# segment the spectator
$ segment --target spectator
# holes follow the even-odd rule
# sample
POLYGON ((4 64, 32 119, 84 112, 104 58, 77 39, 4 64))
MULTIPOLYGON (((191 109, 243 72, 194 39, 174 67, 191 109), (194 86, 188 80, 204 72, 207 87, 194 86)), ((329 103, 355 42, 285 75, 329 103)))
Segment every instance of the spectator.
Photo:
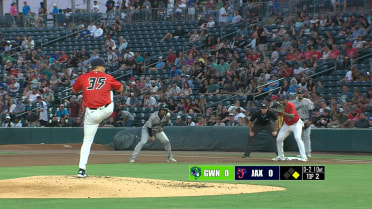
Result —
POLYGON ((121 113, 123 120, 123 126, 126 127, 132 127, 132 126, 134 122, 134 117, 130 112, 126 111, 122 111, 122 115, 121 113))
POLYGON ((223 3, 223 7, 219 10, 219 22, 221 26, 222 24, 222 26, 226 24, 228 24, 228 14, 227 9, 228 5, 227 3, 223 3))
POLYGON ((48 123, 48 127, 60 127, 61 125, 59 121, 58 120, 57 116, 55 115, 53 115, 50 122, 48 123))
POLYGON ((92 35, 94 38, 102 37, 104 33, 104 32, 99 23, 96 24, 96 29, 92 35))
POLYGON ((109 50, 110 47, 113 51, 114 50, 116 49, 116 44, 114 40, 112 38, 111 40, 111 35, 107 35, 107 39, 105 41, 103 48, 105 50, 109 50))
POLYGON ((235 94, 237 90, 236 90, 235 86, 231 85, 231 82, 228 80, 227 79, 224 83, 224 86, 221 92, 221 94, 233 95, 235 94))
POLYGON ((97 29, 97 28, 93 21, 91 21, 89 25, 87 26, 87 30, 88 29, 90 33, 89 32, 90 36, 94 36, 93 35, 97 29))
POLYGON ((173 82, 171 87, 168 92, 168 96, 180 96, 181 91, 180 87, 177 86, 177 83, 173 82))
POLYGON ((329 109, 325 109, 321 112, 322 111, 319 111, 320 115, 321 116, 317 117, 316 118, 315 126, 319 128, 328 128, 328 124, 329 124, 331 120, 330 111, 329 109))
POLYGON ((215 22, 213 18, 214 17, 209 17, 206 27, 207 25, 207 28, 214 28, 215 26, 215 22))
POLYGON ((20 86, 19 82, 18 82, 16 77, 14 77, 8 82, 7 86, 8 84, 8 91, 10 95, 14 97, 15 95, 16 97, 16 93, 19 93, 20 87, 20 86))
POLYGON ((169 32, 165 34, 163 38, 159 41, 162 42, 166 41, 165 40, 174 38, 179 39, 177 38, 182 37, 188 34, 191 34, 189 33, 188 33, 183 29, 181 25, 179 25, 176 30, 172 33, 169 32))
POLYGON ((16 25, 17 25, 18 19, 18 12, 16 3, 12 3, 10 9, 10 13, 12 17, 13 15, 13 24, 16 25))
MULTIPOLYGON (((83 122, 81 118, 82 117, 78 117, 76 120, 76 123, 73 124, 72 127, 82 127, 83 126, 83 122)), ((61 122, 62 120, 64 118, 61 118, 61 122)))
POLYGON ((136 98, 134 93, 132 93, 131 92, 130 97, 128 97, 125 104, 124 103, 124 107, 135 107, 139 105, 139 102, 137 98, 136 98))
POLYGON ((339 101, 339 103, 344 102, 351 100, 354 96, 352 92, 350 92, 348 87, 345 85, 343 86, 342 87, 342 92, 339 98, 340 98, 339 101))
POLYGON ((165 64, 170 65, 174 65, 177 57, 176 56, 173 52, 173 50, 171 49, 168 50, 168 55, 166 59, 167 61, 167 63, 165 64))
POLYGON ((350 112, 349 113, 347 117, 347 120, 352 122, 353 126, 360 118, 360 109, 359 111, 357 107, 352 107, 350 112))
POLYGON ((14 127, 14 123, 12 122, 10 114, 9 116, 8 114, 5 118, 5 120, 1 126, 4 127, 14 127))
POLYGON ((193 122, 192 117, 193 116, 187 116, 187 118, 186 125, 189 126, 195 126, 197 125, 193 122))
POLYGON ((358 119, 354 124, 354 127, 357 128, 370 128, 369 120, 368 119, 364 113, 360 113, 359 117, 359 121, 358 119))
POLYGON ((188 83, 186 82, 183 83, 183 88, 181 89, 180 96, 188 96, 192 94, 192 89, 190 88, 188 83))
POLYGON ((233 113, 229 113, 229 114, 226 120, 223 120, 226 126, 236 126, 236 123, 234 119, 234 115, 233 113))
POLYGON ((151 84, 147 89, 147 92, 150 92, 150 94, 157 94, 158 93, 158 89, 159 89, 157 85, 156 87, 156 82, 157 81, 153 80, 152 79, 151 84))
POLYGON ((32 91, 28 98, 28 102, 31 103, 35 103, 37 101, 37 97, 41 96, 40 95, 38 92, 36 87, 34 87, 33 86, 32 91))
POLYGON ((160 56, 158 61, 155 66, 156 67, 150 67, 149 70, 156 71, 156 70, 160 70, 165 68, 165 63, 162 59, 162 56, 160 56))
POLYGON ((206 94, 210 95, 214 95, 219 94, 219 86, 217 83, 216 85, 214 79, 210 79, 209 85, 208 85, 206 94))
POLYGON ((175 126, 186 126, 187 125, 185 121, 183 121, 181 116, 179 114, 176 118, 176 123, 172 124, 175 126))
POLYGON ((177 109, 176 110, 177 106, 177 103, 176 105, 173 98, 169 98, 167 104, 168 108, 170 112, 171 113, 175 113, 177 109))
POLYGON ((39 96, 37 97, 38 107, 36 111, 39 112, 39 120, 40 126, 47 126, 48 122, 48 107, 46 102, 44 101, 43 100, 41 96, 39 96))
POLYGON ((157 107, 157 102, 155 98, 151 96, 151 93, 150 92, 146 92, 146 93, 143 99, 143 106, 146 107, 157 107))
POLYGON ((16 115, 22 113, 26 111, 26 107, 24 103, 23 104, 23 100, 22 98, 18 98, 17 101, 17 103, 14 110, 13 109, 13 114, 16 115))
POLYGON ((77 97, 74 95, 70 97, 70 103, 68 105, 68 111, 69 120, 69 124, 72 125, 75 123, 76 123, 77 118, 80 117, 81 113, 81 106, 79 102, 77 101, 77 97))
POLYGON ((59 122, 62 117, 66 119, 68 119, 69 115, 69 113, 67 109, 66 109, 64 104, 60 104, 60 108, 56 111, 56 115, 59 122))
POLYGON ((169 80, 172 80, 175 75, 181 76, 180 75, 181 73, 180 72, 178 68, 177 70, 175 65, 172 65, 171 68, 169 75, 169 80))

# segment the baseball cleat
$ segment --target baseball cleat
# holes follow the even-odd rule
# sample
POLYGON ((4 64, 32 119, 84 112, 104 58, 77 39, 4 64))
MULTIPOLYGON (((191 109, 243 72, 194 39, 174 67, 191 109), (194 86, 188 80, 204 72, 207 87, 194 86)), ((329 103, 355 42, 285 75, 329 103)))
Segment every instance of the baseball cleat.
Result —
POLYGON ((134 159, 130 159, 129 163, 135 163, 135 160, 134 159))
POLYGON ((167 161, 170 162, 177 162, 176 159, 172 158, 174 157, 169 157, 167 161))
POLYGON ((306 158, 300 158, 297 160, 304 162, 308 161, 308 159, 306 158))
POLYGON ((245 155, 245 154, 241 157, 244 158, 248 158, 249 156, 250 155, 245 155))
POLYGON ((89 176, 86 174, 84 169, 79 169, 79 171, 77 175, 78 178, 84 178, 89 176))
MULTIPOLYGON (((312 157, 311 154, 306 156, 308 157, 306 158, 311 158, 312 157)), ((297 155, 297 157, 301 157, 301 155, 297 155)))
POLYGON ((274 161, 284 161, 287 159, 283 157, 278 157, 278 156, 274 158, 271 159, 274 161))

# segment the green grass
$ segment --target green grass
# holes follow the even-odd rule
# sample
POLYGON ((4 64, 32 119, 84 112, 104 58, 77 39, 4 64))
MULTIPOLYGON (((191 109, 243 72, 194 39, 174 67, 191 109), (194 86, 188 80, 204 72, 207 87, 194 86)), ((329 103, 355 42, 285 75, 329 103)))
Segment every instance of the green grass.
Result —
MULTIPOLYGON (((226 195, 220 196, 179 197, 161 198, 137 198, 127 199, 123 198, 93 199, 0 199, 1 208, 8 209, 28 208, 29 209, 47 209, 54 208, 58 209, 71 208, 84 208, 95 209, 108 208, 112 209, 133 208, 215 208, 236 208, 275 209, 284 208, 289 209, 293 208, 310 209, 343 209, 347 208, 360 209, 364 209, 371 208, 372 184, 372 165, 360 164, 350 164, 346 165, 326 165, 326 181, 261 181, 227 182, 230 183, 237 183, 278 186, 286 188, 288 190, 277 192, 269 192, 253 194, 226 195)), ((175 180, 188 181, 188 170, 189 164, 178 164, 108 164, 88 165, 88 173, 92 175, 113 176, 175 180)), ((22 167, 6 167, 0 168, 0 179, 4 179, 29 176, 52 175, 75 175, 77 171, 76 165, 72 166, 44 166, 22 167)), ((343 160, 351 156, 343 156, 343 160)), ((194 192, 198 192, 196 188, 194 192)))

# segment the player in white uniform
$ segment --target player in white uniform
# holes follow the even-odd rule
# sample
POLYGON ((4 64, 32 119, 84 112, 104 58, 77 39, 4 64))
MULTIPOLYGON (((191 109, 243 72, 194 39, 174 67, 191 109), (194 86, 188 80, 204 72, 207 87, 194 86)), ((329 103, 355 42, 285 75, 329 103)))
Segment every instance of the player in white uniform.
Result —
POLYGON ((167 112, 169 111, 168 110, 165 105, 160 105, 159 107, 159 111, 155 111, 155 112, 151 114, 150 118, 147 120, 142 129, 141 138, 140 142, 137 144, 130 159, 129 163, 134 163, 137 156, 143 147, 148 141, 150 139, 151 143, 155 141, 155 137, 160 140, 160 142, 164 144, 164 147, 167 152, 168 160, 168 162, 176 162, 172 155, 170 142, 163 130, 163 126, 169 122, 171 114, 167 112))
POLYGON ((291 102, 296 106, 296 109, 301 119, 304 123, 304 127, 302 131, 302 139, 304 142, 305 150, 307 157, 311 157, 311 141, 310 137, 311 133, 312 113, 313 108, 314 110, 314 105, 312 101, 310 99, 304 98, 303 90, 299 89, 297 93, 297 99, 291 102))
POLYGON ((308 161, 305 151, 304 144, 301 138, 303 125, 304 125, 297 112, 294 104, 288 101, 284 95, 280 95, 279 99, 279 103, 284 107, 284 111, 277 113, 283 116, 283 124, 279 131, 277 138, 277 146, 278 156, 272 159, 272 160, 276 161, 280 161, 289 159, 290 158, 285 158, 283 149, 284 141, 291 133, 293 133, 300 153, 301 157, 296 159, 303 161, 308 161))

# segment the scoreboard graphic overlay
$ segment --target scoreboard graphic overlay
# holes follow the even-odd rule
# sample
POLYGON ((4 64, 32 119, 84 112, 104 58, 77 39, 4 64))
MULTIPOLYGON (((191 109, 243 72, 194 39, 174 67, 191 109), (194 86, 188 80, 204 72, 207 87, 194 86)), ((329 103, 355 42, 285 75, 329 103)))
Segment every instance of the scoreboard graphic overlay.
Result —
POLYGON ((204 165, 200 166, 189 166, 189 179, 192 180, 297 180, 325 180, 325 166, 314 165, 298 166, 213 166, 204 165))

